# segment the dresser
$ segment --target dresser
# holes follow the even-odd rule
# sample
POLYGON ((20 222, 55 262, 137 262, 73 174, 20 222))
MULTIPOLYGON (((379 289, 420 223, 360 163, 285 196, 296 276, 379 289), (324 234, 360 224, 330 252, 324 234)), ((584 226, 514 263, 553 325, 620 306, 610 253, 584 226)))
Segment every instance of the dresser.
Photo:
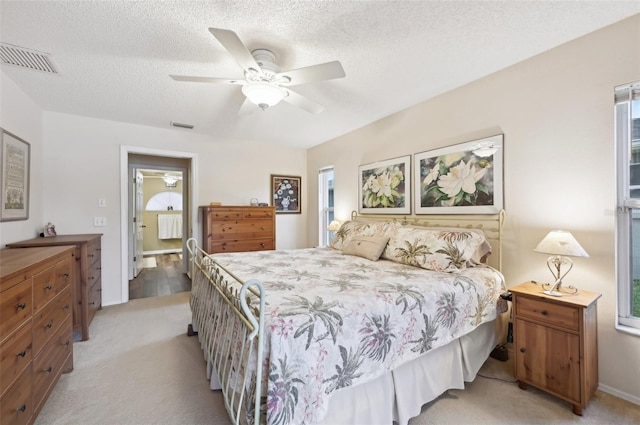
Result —
POLYGON ((46 247, 48 248, 0 249, 0 311, 2 315, 0 322, 0 425, 33 423, 62 372, 70 372, 73 368, 72 291, 74 272, 73 247, 46 247))
POLYGON ((57 246, 69 245, 74 247, 75 264, 74 269, 74 281, 72 290, 73 302, 73 329, 80 337, 76 339, 89 340, 89 325, 95 314, 101 307, 102 294, 101 275, 101 234, 78 234, 76 235, 60 235, 53 237, 43 237, 7 244, 7 247, 14 248, 57 246))
POLYGON ((202 225, 202 247, 207 253, 236 252, 270 250, 274 250, 276 241, 275 216, 275 207, 233 206, 200 206, 202 225))
POLYGON ((598 385, 597 300, 601 294, 580 290, 577 294, 558 297, 543 294, 543 287, 531 281, 508 289, 513 295, 513 306, 515 327, 514 336, 514 346, 515 358, 514 362, 515 376, 522 390, 529 384, 572 403, 574 414, 580 415, 595 392, 598 385))

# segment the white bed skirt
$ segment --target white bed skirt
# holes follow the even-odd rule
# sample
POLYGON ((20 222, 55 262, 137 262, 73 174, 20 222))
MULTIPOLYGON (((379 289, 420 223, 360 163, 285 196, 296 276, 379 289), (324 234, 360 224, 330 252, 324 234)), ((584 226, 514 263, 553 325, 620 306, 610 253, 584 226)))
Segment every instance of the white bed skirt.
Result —
MULTIPOLYGON (((464 389, 464 382, 471 382, 498 342, 497 321, 492 321, 480 325, 472 332, 395 369, 368 383, 341 389, 334 392, 329 402, 328 414, 318 425, 390 425, 395 422, 400 425, 406 425, 410 419, 420 414, 423 405, 435 399, 449 389, 464 389)), ((221 389, 209 362, 207 369, 207 379, 211 380, 210 389, 221 389)))
POLYGON ((330 401, 328 415, 317 425, 391 425, 394 421, 400 425, 406 425, 411 418, 420 414, 423 405, 435 399, 449 389, 464 389, 464 382, 471 382, 497 343, 496 322, 492 321, 481 325, 470 333, 444 346, 433 350, 421 357, 385 374, 377 379, 368 383, 338 390, 333 395, 330 401))

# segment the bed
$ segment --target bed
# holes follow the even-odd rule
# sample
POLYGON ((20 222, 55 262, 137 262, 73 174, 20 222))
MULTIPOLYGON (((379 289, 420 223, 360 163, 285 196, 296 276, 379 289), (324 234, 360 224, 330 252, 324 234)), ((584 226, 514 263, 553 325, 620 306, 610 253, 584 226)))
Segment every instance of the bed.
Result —
POLYGON ((212 389, 221 389, 232 422, 277 425, 302 424, 407 424, 410 418, 419 414, 422 406, 450 388, 464 388, 464 382, 470 382, 500 340, 506 305, 498 295, 506 290, 501 272, 501 244, 504 213, 488 216, 446 216, 422 218, 356 216, 342 225, 330 247, 209 255, 200 249, 194 239, 188 241, 192 274, 190 334, 197 334, 203 349, 212 389))

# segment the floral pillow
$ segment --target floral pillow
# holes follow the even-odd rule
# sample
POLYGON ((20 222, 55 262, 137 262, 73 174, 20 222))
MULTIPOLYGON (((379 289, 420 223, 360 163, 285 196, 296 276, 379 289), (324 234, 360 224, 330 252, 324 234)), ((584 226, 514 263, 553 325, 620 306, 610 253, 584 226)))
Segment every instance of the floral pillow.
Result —
POLYGON ((383 237, 390 237, 400 225, 394 222, 376 222, 368 223, 352 221, 346 221, 336 233, 329 246, 334 249, 342 251, 346 245, 350 242, 353 237, 358 236, 363 236, 368 237, 372 236, 383 237))
POLYGON ((474 229, 450 229, 420 228, 404 226, 398 228, 391 236, 387 246, 381 258, 430 270, 441 272, 449 272, 461 270, 479 263, 485 255, 491 252, 491 248, 482 231, 474 229))

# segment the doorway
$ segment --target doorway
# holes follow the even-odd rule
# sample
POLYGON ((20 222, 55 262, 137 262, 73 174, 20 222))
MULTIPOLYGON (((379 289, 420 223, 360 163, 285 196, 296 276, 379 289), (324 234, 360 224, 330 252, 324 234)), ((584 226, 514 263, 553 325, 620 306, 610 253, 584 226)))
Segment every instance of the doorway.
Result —
MULTIPOLYGON (((195 180, 194 178, 197 158, 195 154, 122 146, 121 152, 121 197, 123 206, 121 215, 122 225, 122 302, 126 302, 130 299, 129 282, 141 273, 145 262, 145 256, 162 266, 168 266, 169 258, 158 261, 156 255, 170 254, 173 272, 156 270, 164 276, 175 276, 178 281, 175 285, 171 282, 172 287, 184 287, 184 281, 188 268, 186 246, 186 240, 195 236, 193 232, 193 224, 196 220, 195 180), (157 238, 159 230, 158 203, 154 203, 156 211, 145 211, 147 201, 144 196, 144 179, 155 180, 158 185, 166 185, 166 192, 170 195, 178 185, 169 178, 163 180, 165 176, 180 179, 181 205, 175 205, 175 197, 164 207, 168 210, 162 212, 163 218, 180 218, 181 224, 180 233, 169 235, 174 245, 168 248, 170 240, 166 240, 154 248, 147 248, 147 256, 144 249, 145 217, 157 238)), ((161 195, 159 203, 166 203, 161 195)), ((164 291, 160 291, 157 295, 162 295, 164 291)), ((148 277, 155 273, 147 273, 148 277)))

